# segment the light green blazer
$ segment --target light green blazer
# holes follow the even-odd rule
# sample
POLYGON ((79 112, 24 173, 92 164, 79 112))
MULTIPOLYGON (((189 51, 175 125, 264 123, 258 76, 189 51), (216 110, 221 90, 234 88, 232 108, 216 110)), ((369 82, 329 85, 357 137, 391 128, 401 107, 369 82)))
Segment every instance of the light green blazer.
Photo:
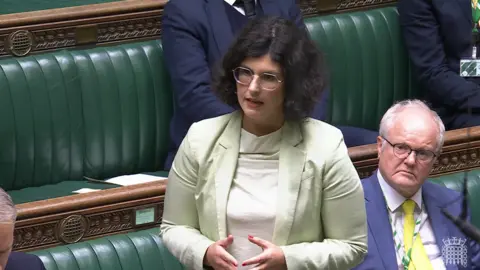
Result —
MULTIPOLYGON (((288 269, 349 269, 362 262, 367 250, 367 228, 363 189, 358 175, 350 159, 340 131, 325 123, 312 119, 308 119, 300 123, 285 123, 282 132, 282 139, 280 149, 277 212, 272 241, 284 251, 288 269)), ((160 235, 169 251, 189 269, 203 269, 203 258, 209 245, 220 239, 227 237, 226 208, 230 187, 236 171, 242 122, 242 114, 238 111, 233 113, 195 123, 190 128, 177 153, 169 175, 160 235)))

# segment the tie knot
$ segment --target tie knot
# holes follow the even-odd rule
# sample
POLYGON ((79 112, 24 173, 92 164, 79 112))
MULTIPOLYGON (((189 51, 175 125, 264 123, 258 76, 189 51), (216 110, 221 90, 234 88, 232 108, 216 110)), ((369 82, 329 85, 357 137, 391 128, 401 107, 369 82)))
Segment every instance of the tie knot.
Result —
POLYGON ((415 206, 415 202, 413 200, 409 199, 406 199, 402 205, 402 207, 406 215, 413 215, 415 206))
POLYGON ((236 0, 233 5, 236 6, 241 6, 244 7, 242 6, 246 4, 250 4, 254 3, 255 0, 236 0))

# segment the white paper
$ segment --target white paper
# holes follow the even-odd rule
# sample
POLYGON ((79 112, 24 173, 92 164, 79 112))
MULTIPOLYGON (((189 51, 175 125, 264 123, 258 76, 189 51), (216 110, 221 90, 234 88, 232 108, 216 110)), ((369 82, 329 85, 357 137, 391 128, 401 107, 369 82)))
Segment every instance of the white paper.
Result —
POLYGON ((98 191, 101 189, 82 188, 81 189, 74 191, 71 192, 74 193, 80 193, 78 194, 85 193, 86 193, 98 191))
POLYGON ((104 182, 107 182, 112 183, 123 186, 126 186, 138 184, 151 182, 156 181, 162 181, 168 178, 143 174, 134 174, 132 175, 125 175, 112 178, 109 179, 104 182))

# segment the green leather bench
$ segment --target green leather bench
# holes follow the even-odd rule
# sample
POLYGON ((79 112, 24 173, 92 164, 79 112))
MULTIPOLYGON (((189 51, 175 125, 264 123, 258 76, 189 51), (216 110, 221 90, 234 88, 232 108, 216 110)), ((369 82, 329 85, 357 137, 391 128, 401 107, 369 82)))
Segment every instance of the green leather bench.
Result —
POLYGON ((32 253, 38 255, 43 262, 47 270, 118 270, 122 269, 131 270, 179 270, 184 269, 178 261, 166 248, 158 236, 159 228, 118 235, 105 237, 89 241, 37 251, 32 253))
POLYGON ((411 70, 408 55, 401 36, 397 10, 393 7, 387 7, 358 12, 344 13, 306 18, 305 22, 312 38, 323 52, 327 61, 330 78, 330 106, 328 120, 331 124, 361 127, 372 130, 378 130, 380 119, 389 107, 396 101, 418 96, 418 89, 411 75, 411 70))
POLYGON ((0 121, 2 125, 0 136, 0 186, 9 192, 16 204, 70 195, 75 190, 82 188, 104 189, 115 187, 111 185, 90 183, 84 180, 84 176, 96 179, 104 179, 121 175, 146 172, 165 176, 167 172, 161 172, 167 154, 169 141, 169 124, 173 108, 169 80, 163 64, 161 44, 159 40, 83 50, 63 51, 20 58, 1 59, 0 64, 0 121))
MULTIPOLYGON (((168 76, 163 65, 161 41, 149 41, 118 46, 81 50, 63 51, 21 58, 0 60, 0 120, 3 128, 0 132, 0 185, 10 193, 16 203, 21 203, 69 195, 74 190, 81 188, 108 188, 112 186, 89 183, 83 180, 83 176, 100 179, 126 174, 161 171, 168 150, 169 132, 169 123, 172 113, 172 96, 168 76)), ((306 23, 311 35, 326 56, 331 76, 331 89, 329 121, 334 124, 356 126, 376 130, 381 116, 394 101, 414 96, 416 92, 411 79, 408 58, 403 46, 398 24, 396 8, 388 7, 369 11, 339 14, 307 18, 306 23)))
MULTIPOLYGON (((160 229, 154 228, 147 230, 125 234, 105 237, 89 241, 32 252, 40 257, 44 264, 47 270, 115 270, 120 269, 137 270, 171 270, 184 269, 175 257, 166 249, 158 235, 160 229)), ((473 224, 480 228, 480 170, 476 170, 469 173, 470 203, 473 214, 472 220, 473 224)), ((464 173, 459 173, 452 176, 450 175, 434 178, 431 181, 459 191, 462 189, 461 180, 464 173)))

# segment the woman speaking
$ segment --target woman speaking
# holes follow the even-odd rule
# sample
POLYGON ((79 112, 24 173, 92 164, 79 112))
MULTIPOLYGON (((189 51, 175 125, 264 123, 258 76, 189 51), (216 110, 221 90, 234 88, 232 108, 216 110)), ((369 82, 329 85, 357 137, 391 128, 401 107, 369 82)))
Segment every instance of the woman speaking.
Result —
POLYGON ((167 248, 187 269, 350 269, 361 262, 367 250, 367 228, 363 189, 356 171, 350 159, 340 131, 331 125, 308 117, 313 109, 325 86, 322 56, 306 34, 289 21, 276 17, 260 17, 251 21, 242 32, 224 57, 221 65, 213 80, 213 88, 224 102, 238 110, 232 113, 193 124, 179 149, 169 174, 161 232, 161 236, 167 248))

